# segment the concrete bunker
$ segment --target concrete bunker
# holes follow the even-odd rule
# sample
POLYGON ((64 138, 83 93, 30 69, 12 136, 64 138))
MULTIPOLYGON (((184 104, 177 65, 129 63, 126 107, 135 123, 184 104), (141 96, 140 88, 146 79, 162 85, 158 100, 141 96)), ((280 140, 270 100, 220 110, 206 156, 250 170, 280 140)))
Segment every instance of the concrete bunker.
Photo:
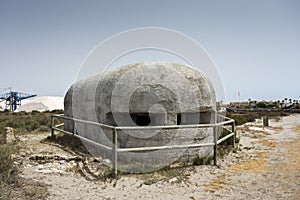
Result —
MULTIPOLYGON (((119 130, 118 135, 118 147, 125 148, 145 147, 213 142, 213 128, 181 128, 153 130, 146 127, 157 126, 204 124, 215 123, 216 114, 216 106, 215 93, 212 84, 203 73, 191 67, 182 64, 162 62, 144 62, 124 66, 116 69, 107 71, 74 83, 66 93, 64 103, 65 116, 120 127, 145 127, 144 129, 119 130)), ((145 172, 163 167, 177 160, 187 161, 208 156, 212 150, 212 146, 187 149, 172 149, 144 152, 122 152, 118 154, 119 170, 134 172, 145 172), (136 164, 142 166, 142 168, 136 168, 136 164)), ((64 129, 97 142, 108 146, 112 146, 112 129, 79 123, 66 120, 64 129)), ((110 159, 111 152, 90 144, 84 144, 92 154, 110 159)))

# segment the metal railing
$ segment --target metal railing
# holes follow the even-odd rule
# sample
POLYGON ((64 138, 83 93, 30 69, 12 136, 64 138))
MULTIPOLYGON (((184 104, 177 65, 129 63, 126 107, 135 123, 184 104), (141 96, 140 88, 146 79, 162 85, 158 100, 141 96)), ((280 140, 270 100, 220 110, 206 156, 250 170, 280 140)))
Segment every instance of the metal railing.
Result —
POLYGON ((234 148, 235 142, 235 121, 232 119, 218 114, 217 123, 213 124, 204 124, 182 125, 177 125, 155 126, 113 126, 105 124, 73 118, 62 115, 64 114, 59 115, 55 114, 51 116, 51 136, 55 138, 54 131, 61 132, 67 134, 72 135, 84 141, 92 144, 106 149, 112 151, 112 159, 111 157, 112 165, 112 172, 113 176, 117 176, 118 166, 117 162, 117 158, 118 152, 128 152, 149 151, 167 149, 171 149, 192 148, 214 146, 213 155, 214 161, 214 165, 217 165, 217 145, 221 143, 230 138, 232 139, 232 144, 234 148), (181 145, 161 146, 142 147, 130 148, 121 148, 117 146, 118 132, 120 130, 154 130, 161 129, 159 130, 168 129, 196 128, 208 128, 213 126, 213 142, 209 143, 205 143, 185 144, 181 145), (107 146, 81 136, 75 133, 75 126, 73 133, 59 128, 65 124, 63 123, 55 125, 55 118, 73 121, 74 125, 75 125, 75 122, 93 125, 110 129, 112 130, 112 147, 107 146), (218 138, 218 133, 217 128, 220 127, 230 132, 227 135, 221 138, 218 138), (225 126, 231 126, 231 129, 229 129, 225 126))

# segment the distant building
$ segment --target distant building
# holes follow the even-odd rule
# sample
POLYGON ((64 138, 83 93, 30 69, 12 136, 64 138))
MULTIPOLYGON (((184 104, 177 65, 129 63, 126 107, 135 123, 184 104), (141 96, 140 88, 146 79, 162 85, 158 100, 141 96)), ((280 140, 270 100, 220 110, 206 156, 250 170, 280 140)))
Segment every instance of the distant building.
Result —
POLYGON ((229 106, 231 107, 240 108, 246 107, 250 104, 247 102, 230 102, 229 106))
POLYGON ((249 102, 249 106, 253 108, 253 107, 257 107, 256 106, 257 101, 255 100, 250 100, 249 102))

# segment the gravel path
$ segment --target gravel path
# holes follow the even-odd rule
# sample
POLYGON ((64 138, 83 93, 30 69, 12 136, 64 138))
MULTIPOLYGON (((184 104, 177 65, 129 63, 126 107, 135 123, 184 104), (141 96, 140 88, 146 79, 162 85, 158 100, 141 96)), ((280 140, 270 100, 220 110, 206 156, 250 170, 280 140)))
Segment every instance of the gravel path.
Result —
MULTIPOLYGON (((279 120, 272 119, 268 128, 263 128, 261 120, 258 120, 254 123, 248 123, 237 128, 238 134, 240 138, 240 142, 236 151, 230 153, 217 161, 220 166, 205 165, 193 167, 184 171, 188 174, 184 180, 177 177, 151 184, 145 184, 145 180, 141 176, 131 175, 121 176, 118 180, 94 181, 93 176, 87 175, 83 175, 78 168, 84 168, 76 158, 69 152, 64 151, 60 148, 40 143, 40 139, 35 136, 30 136, 26 141, 31 147, 31 151, 24 152, 24 156, 23 164, 24 168, 22 176, 42 181, 48 185, 49 199, 227 199, 300 199, 300 115, 293 115, 284 117, 279 120), (42 163, 28 158, 38 154, 48 155, 53 160, 42 163), (50 155, 57 155, 55 159, 50 155)), ((83 163, 93 164, 93 161, 86 161, 83 163)))

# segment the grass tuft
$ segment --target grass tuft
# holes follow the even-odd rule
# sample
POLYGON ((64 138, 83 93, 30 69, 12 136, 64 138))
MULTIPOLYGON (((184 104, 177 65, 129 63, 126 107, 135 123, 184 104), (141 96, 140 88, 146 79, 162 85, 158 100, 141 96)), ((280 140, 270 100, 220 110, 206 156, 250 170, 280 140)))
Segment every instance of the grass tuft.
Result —
POLYGON ((10 184, 17 183, 18 178, 18 172, 19 172, 18 168, 15 164, 12 158, 12 153, 15 151, 14 146, 10 145, 0 145, 0 184, 7 183, 5 184, 10 184))

